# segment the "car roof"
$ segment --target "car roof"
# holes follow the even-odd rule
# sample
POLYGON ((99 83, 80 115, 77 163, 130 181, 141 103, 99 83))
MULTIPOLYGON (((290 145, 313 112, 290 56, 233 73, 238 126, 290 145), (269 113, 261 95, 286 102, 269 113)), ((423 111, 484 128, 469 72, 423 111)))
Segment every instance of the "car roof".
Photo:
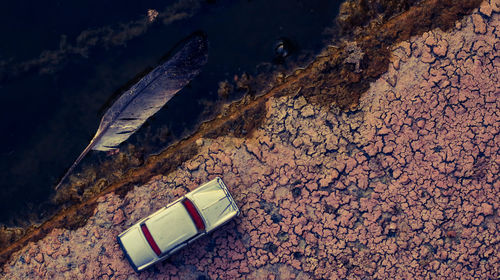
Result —
POLYGON ((180 201, 169 207, 157 212, 144 222, 156 243, 163 253, 167 252, 173 249, 178 245, 198 234, 198 231, 192 219, 187 211, 180 201))
POLYGON ((233 207, 232 199, 231 198, 221 179, 218 178, 209 182, 198 188, 194 191, 186 195, 186 197, 190 198, 197 207, 207 224, 207 232, 219 225, 229 217, 235 215, 238 210, 233 207))

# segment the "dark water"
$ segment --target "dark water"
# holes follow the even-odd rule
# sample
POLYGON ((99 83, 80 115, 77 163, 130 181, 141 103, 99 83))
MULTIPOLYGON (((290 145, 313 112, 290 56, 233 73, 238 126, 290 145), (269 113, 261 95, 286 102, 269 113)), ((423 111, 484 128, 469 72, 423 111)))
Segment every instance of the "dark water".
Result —
MULTIPOLYGON (((210 42, 209 61, 199 76, 141 128, 128 142, 141 146, 151 132, 168 129, 168 139, 160 144, 152 139, 148 144, 149 152, 156 152, 172 141, 186 135, 193 130, 202 118, 210 114, 211 105, 220 98, 217 93, 219 81, 232 80, 234 75, 243 73, 258 74, 261 69, 286 71, 305 54, 313 54, 323 47, 326 39, 325 28, 332 26, 341 1, 307 0, 302 1, 286 0, 271 1, 259 0, 207 1, 119 1, 115 0, 55 1, 3 1, 0 5, 0 121, 2 134, 0 146, 0 223, 15 224, 14 217, 40 210, 39 205, 48 200, 55 185, 93 136, 106 107, 118 89, 148 67, 154 67, 170 48, 194 31, 201 30, 207 33, 210 42), (292 41, 296 49, 283 65, 273 64, 275 43, 282 36, 292 41), (148 23, 146 15, 148 9, 155 9, 160 13, 155 22, 148 23)), ((96 152, 88 154, 87 158, 96 157, 96 152)))

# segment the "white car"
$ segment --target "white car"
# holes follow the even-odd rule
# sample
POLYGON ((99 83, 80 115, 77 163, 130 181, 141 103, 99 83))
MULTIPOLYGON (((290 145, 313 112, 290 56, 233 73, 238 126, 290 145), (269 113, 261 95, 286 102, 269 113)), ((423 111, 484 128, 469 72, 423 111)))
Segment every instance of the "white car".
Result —
POLYGON ((165 259, 181 248, 213 230, 239 215, 240 212, 238 208, 221 178, 217 178, 204 184, 149 216, 141 220, 117 236, 118 241, 135 271, 140 271, 156 263, 165 259))

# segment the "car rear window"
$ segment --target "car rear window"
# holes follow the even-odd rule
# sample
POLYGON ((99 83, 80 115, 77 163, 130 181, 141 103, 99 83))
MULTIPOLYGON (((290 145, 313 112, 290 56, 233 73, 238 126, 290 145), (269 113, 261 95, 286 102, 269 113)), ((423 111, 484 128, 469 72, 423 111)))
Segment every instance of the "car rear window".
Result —
POLYGON ((194 205, 190 200, 186 198, 182 202, 187 211, 195 224, 196 228, 199 230, 197 231, 204 231, 205 229, 205 225, 202 218, 194 205))
POLYGON ((162 255, 161 254, 161 251, 157 244, 154 240, 149 230, 146 225, 147 224, 141 224, 141 229, 147 241, 152 249, 156 254, 158 256, 162 255))

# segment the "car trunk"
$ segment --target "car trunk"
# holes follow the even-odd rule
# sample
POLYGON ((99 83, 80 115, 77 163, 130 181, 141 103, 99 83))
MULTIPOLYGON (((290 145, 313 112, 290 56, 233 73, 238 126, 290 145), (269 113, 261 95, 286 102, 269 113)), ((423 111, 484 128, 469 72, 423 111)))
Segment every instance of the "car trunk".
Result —
POLYGON ((133 227, 122 236, 120 238, 120 242, 126 253, 128 258, 131 260, 138 270, 139 269, 157 258, 147 242, 142 234, 141 230, 137 227, 133 227))

